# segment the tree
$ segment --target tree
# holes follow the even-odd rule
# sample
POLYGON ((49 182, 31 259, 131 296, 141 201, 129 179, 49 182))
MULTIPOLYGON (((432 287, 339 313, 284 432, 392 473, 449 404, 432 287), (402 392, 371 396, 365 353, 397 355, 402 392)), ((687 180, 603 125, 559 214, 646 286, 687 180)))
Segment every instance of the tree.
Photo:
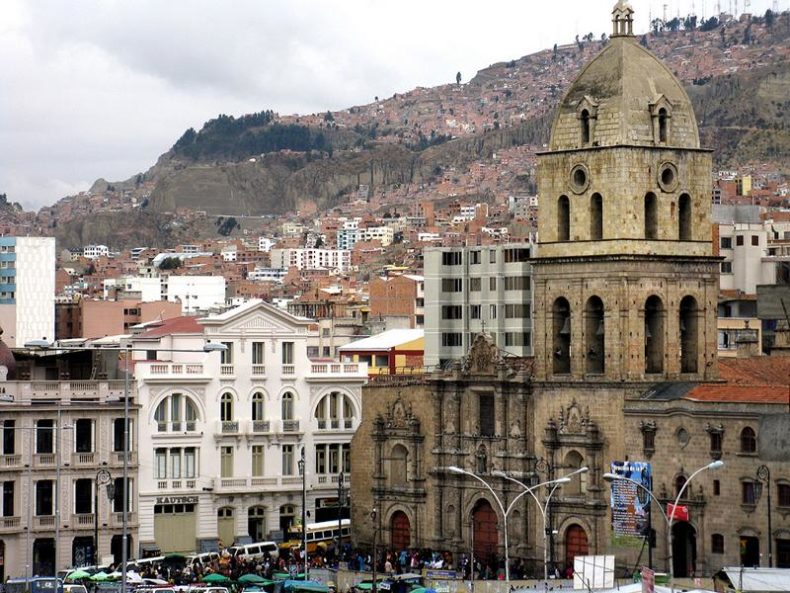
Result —
POLYGON ((775 18, 774 12, 770 9, 768 9, 765 14, 764 17, 765 24, 767 28, 771 28, 773 26, 775 18))
POLYGON ((182 266, 182 262, 181 258, 177 257, 167 257, 160 263, 159 268, 161 270, 171 270, 176 269, 182 266))
POLYGON ((334 121, 334 117, 331 111, 327 110, 326 115, 325 113, 324 119, 325 121, 330 122, 334 121))
POLYGON ((680 19, 676 17, 666 23, 666 27, 673 33, 678 31, 680 27, 681 23, 680 19))
POLYGON ((640 40, 640 45, 641 45, 646 48, 648 48, 648 40, 647 35, 642 35, 641 39, 640 40))
POLYGON ((556 61, 558 53, 558 45, 555 43, 553 47, 552 60, 552 61, 556 61))
POLYGON ((690 15, 685 18, 683 22, 684 26, 684 29, 688 31, 692 31, 696 29, 697 23, 697 15, 690 15))
POLYGON ((462 78, 462 76, 459 70, 456 75, 456 83, 460 85, 461 80, 462 78))

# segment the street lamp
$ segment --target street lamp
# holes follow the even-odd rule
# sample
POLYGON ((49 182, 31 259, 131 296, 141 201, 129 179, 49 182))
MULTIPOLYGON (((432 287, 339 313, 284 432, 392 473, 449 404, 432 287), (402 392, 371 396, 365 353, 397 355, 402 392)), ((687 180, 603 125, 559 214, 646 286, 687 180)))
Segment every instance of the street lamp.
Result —
POLYGON ((309 573, 308 562, 307 539, 307 530, 306 519, 307 515, 306 510, 306 472, 305 447, 302 445, 300 458, 298 462, 299 471, 302 477, 302 538, 303 552, 304 574, 304 580, 307 581, 309 573))
POLYGON ((724 462, 720 460, 716 460, 694 471, 684 483, 677 495, 674 502, 673 511, 670 516, 659 501, 655 496, 652 491, 636 480, 610 472, 604 473, 603 478, 610 482, 617 480, 630 482, 647 493, 656 504, 661 511, 666 523, 667 529, 666 541, 667 549, 667 561, 671 592, 674 593, 674 571, 673 560, 672 527, 674 521, 676 509, 687 487, 693 478, 703 471, 710 470, 715 470, 724 466, 724 462))
POLYGON ((371 521, 373 525, 373 553, 371 565, 372 571, 372 593, 377 593, 377 548, 378 528, 378 524, 377 520, 378 516, 378 512, 375 507, 371 510, 370 515, 371 521))
MULTIPOLYGON (((528 493, 535 497, 533 489, 550 484, 554 485, 552 491, 564 483, 570 482, 570 478, 564 477, 557 479, 544 482, 535 486, 531 489, 523 485, 526 489, 514 497, 506 509, 499 497, 490 485, 479 476, 472 472, 468 471, 456 466, 450 466, 445 469, 452 473, 465 475, 473 478, 479 481, 489 491, 496 502, 503 516, 504 542, 505 570, 505 582, 510 583, 509 551, 508 534, 508 518, 515 505, 522 497, 528 493)), ((502 472, 493 471, 491 474, 511 479, 502 472)))
POLYGON ((99 566, 99 541, 98 532, 99 500, 98 493, 101 485, 106 485, 107 497, 111 502, 114 498, 114 485, 112 482, 112 477, 110 473, 107 469, 101 468, 96 473, 94 492, 94 540, 93 563, 95 566, 99 566))
MULTIPOLYGON (((127 587, 126 577, 128 561, 128 521, 129 495, 128 491, 129 479, 129 447, 130 441, 129 428, 130 420, 129 397, 130 389, 129 385, 130 373, 129 364, 131 352, 147 352, 147 349, 136 349, 128 342, 122 345, 103 345, 89 347, 81 346, 64 346, 42 339, 35 339, 24 343, 25 348, 37 350, 54 350, 73 351, 88 350, 111 351, 125 351, 124 396, 123 464, 123 480, 122 539, 121 593, 126 593, 127 587)), ((229 348, 225 344, 207 341, 200 350, 188 349, 162 349, 158 351, 173 352, 201 352, 209 353, 217 351, 225 351, 229 348)), ((96 532, 94 540, 96 546, 94 556, 98 550, 98 536, 96 532)), ((58 544, 56 535, 56 552, 58 544)), ((111 491, 108 485, 108 496, 111 491)))
POLYGON ((571 481, 572 476, 588 472, 589 468, 585 466, 575 470, 569 474, 557 479, 537 484, 530 487, 514 477, 502 471, 498 470, 493 471, 492 474, 520 485, 524 490, 521 495, 526 493, 530 494, 537 504, 537 506, 541 513, 543 524, 543 532, 544 580, 548 581, 548 536, 552 528, 547 523, 548 513, 548 509, 551 499, 558 487, 571 481), (535 492, 540 486, 553 485, 547 496, 544 504, 542 505, 535 492))
POLYGON ((757 478, 766 483, 767 499, 767 515, 768 537, 768 564, 769 568, 772 568, 772 551, 773 547, 772 528, 771 491, 771 483, 770 470, 767 465, 762 464, 757 468, 757 478))

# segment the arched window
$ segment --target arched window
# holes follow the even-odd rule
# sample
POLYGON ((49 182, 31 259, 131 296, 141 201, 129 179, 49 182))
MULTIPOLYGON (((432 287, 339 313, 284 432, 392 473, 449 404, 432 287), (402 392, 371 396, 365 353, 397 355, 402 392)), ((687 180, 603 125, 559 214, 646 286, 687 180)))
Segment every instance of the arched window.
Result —
POLYGON ((253 506, 248 508, 248 534, 252 539, 252 541, 264 541, 266 538, 265 511, 265 507, 261 506, 253 506))
POLYGON ((557 241, 570 241, 570 206, 568 197, 563 195, 559 198, 557 206, 557 222, 558 226, 557 231, 557 241))
POLYGON ((605 367, 605 332, 604 309, 602 300, 597 295, 589 298, 585 307, 585 347, 586 373, 593 374, 600 374, 604 373, 605 367))
POLYGON ((154 419, 157 425, 157 432, 180 432, 184 431, 191 432, 196 430, 196 424, 198 417, 197 408, 195 404, 189 396, 178 393, 173 393, 162 400, 158 405, 154 414, 154 419))
POLYGON ((282 420, 293 420, 294 414, 294 397, 292 392, 287 392, 282 396, 281 407, 281 412, 282 420))
POLYGON ((603 237, 603 210, 602 197, 599 193, 595 193, 591 196, 590 205, 590 236, 591 240, 601 240, 603 237))
POLYGON ((588 145, 590 142, 590 115, 588 109, 583 109, 580 115, 581 123, 581 137, 582 145, 588 145))
POLYGON ((678 203, 678 224, 679 240, 684 241, 692 240, 692 209, 690 196, 684 193, 680 195, 678 203))
POLYGON ((666 108, 661 107, 658 112, 659 141, 661 143, 666 143, 668 140, 668 113, 666 108))
POLYGON ((741 432, 740 438, 741 446, 741 453, 755 453, 757 450, 757 446, 756 433, 752 428, 747 426, 741 432))
POLYGON ((225 392, 227 393, 222 394, 220 402, 220 418, 222 422, 229 422, 233 420, 233 397, 231 393, 225 392))
POLYGON ((645 373, 652 374, 663 372, 664 356, 664 320, 665 316, 662 302, 660 298, 654 295, 647 299, 645 306, 645 330, 644 338, 645 360, 645 373))
POLYGON ((253 421, 260 421, 264 420, 265 416, 265 401, 264 394, 260 392, 255 392, 252 397, 252 406, 251 413, 253 421))
POLYGON ((321 398, 315 410, 315 417, 318 422, 318 429, 350 429, 353 427, 354 409, 351 399, 345 394, 338 392, 333 392, 321 398))
MULTIPOLYGON (((582 473, 572 476, 570 482, 562 486, 562 495, 569 496, 578 496, 583 495, 586 491, 586 474, 582 473)), ((583 457, 576 451, 571 451, 565 456, 564 464, 566 471, 563 473, 570 473, 582 467, 583 465, 583 457)))
POLYGON ((656 239, 658 234, 657 198, 654 193, 650 192, 645 195, 644 202, 644 234, 646 239, 656 239))
POLYGON ((408 479, 407 473, 408 455, 408 451, 404 445, 397 444, 391 449, 390 464, 390 473, 389 477, 391 486, 405 486, 408 479))
POLYGON ((553 356, 553 374, 565 374, 570 373, 570 354, 571 332, 571 314, 569 302, 564 298, 560 297, 554 301, 552 312, 553 324, 552 332, 553 336, 553 344, 552 348, 553 356))
POLYGON ((681 372, 686 373, 694 373, 698 372, 698 308, 696 299, 691 296, 686 296, 681 300, 679 314, 679 322, 681 353, 681 372))

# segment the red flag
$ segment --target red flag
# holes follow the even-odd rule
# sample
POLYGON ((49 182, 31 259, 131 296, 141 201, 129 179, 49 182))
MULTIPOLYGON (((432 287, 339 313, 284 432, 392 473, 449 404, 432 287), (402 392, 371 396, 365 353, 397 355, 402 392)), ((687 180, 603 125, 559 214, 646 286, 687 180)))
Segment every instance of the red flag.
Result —
POLYGON ((689 514, 688 507, 683 505, 676 505, 669 503, 667 505, 667 514, 669 518, 676 520, 685 521, 689 521, 689 514))

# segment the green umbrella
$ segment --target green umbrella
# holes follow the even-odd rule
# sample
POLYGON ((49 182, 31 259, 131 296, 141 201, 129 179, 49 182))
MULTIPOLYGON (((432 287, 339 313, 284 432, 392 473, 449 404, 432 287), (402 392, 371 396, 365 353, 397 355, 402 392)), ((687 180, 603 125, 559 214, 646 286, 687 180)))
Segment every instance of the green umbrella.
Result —
POLYGON ((103 571, 100 571, 90 577, 90 580, 97 581, 106 581, 108 578, 108 574, 103 571))
POLYGON ((66 576, 65 580, 73 580, 86 579, 91 577, 91 574, 81 569, 78 569, 73 571, 66 576))
POLYGON ((242 583, 261 584, 266 584, 270 582, 266 579, 254 573, 247 573, 238 578, 238 582, 242 583))
POLYGON ((202 578, 202 582, 213 583, 220 583, 229 582, 230 580, 229 578, 221 574, 217 573, 211 573, 206 575, 202 578))

